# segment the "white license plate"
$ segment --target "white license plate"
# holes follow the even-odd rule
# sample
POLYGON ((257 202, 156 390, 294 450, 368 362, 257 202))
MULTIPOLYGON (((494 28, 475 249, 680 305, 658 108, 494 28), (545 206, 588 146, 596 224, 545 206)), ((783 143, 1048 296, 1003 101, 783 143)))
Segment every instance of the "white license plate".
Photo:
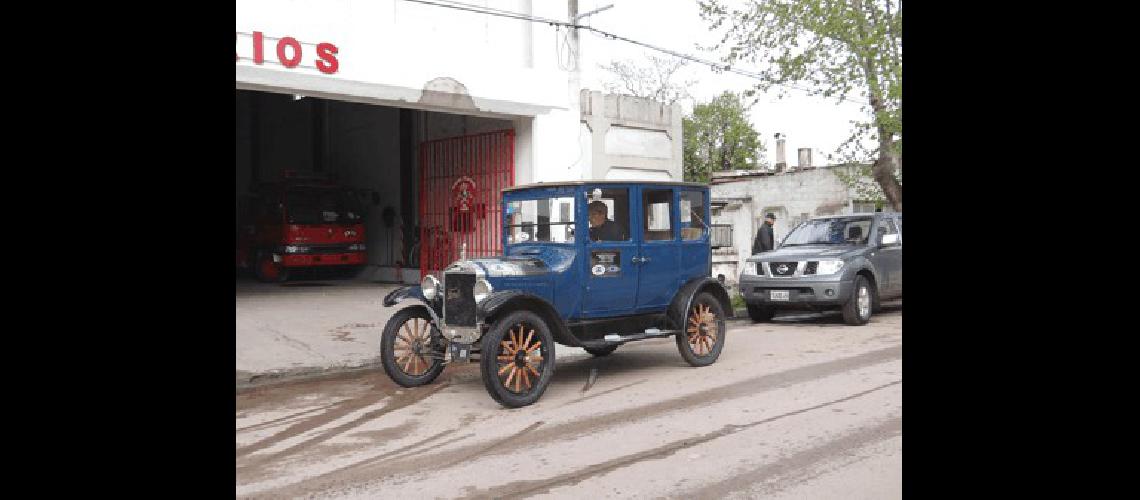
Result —
POLYGON ((770 299, 774 301, 789 301, 789 291, 771 290, 770 293, 770 299))

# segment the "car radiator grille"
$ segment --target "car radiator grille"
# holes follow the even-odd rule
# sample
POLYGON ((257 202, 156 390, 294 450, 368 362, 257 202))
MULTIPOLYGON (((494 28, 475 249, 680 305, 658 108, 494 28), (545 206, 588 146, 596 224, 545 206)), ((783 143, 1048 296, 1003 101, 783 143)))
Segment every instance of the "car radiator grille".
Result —
POLYGON ((792 276, 797 268, 798 262, 770 262, 769 268, 774 276, 792 276))
POLYGON ((461 326, 474 327, 476 322, 475 303, 473 292, 473 288, 476 278, 473 273, 444 273, 444 323, 451 326, 461 326))

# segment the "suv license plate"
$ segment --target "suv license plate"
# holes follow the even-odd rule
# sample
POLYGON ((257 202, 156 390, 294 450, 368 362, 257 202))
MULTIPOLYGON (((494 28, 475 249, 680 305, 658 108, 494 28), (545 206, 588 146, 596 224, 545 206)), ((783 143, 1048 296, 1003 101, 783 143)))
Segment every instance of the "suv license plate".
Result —
POLYGON ((770 299, 774 301, 789 301, 789 291, 772 290, 770 293, 770 299))

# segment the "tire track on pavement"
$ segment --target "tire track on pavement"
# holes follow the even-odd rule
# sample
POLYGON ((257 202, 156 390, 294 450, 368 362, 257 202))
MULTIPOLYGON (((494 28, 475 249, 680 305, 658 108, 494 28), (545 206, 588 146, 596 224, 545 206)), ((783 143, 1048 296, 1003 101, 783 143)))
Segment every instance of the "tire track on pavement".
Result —
MULTIPOLYGON (((903 383, 898 380, 840 398, 745 424, 728 424, 718 430, 697 436, 674 441, 652 449, 616 458, 598 464, 594 464, 547 479, 516 481, 485 490, 473 490, 470 495, 461 498, 518 498, 541 493, 546 493, 557 487, 573 485, 589 478, 607 473, 620 468, 646 460, 665 458, 682 450, 761 425, 847 401, 903 383)), ((829 449, 825 446, 812 453, 804 453, 805 457, 818 457, 829 449)), ((793 465, 806 460, 795 456, 786 460, 793 465)), ((709 495, 699 494, 695 498, 720 498, 721 495, 709 495)), ((892 425, 896 421, 901 429, 901 417, 887 423, 892 425)), ((883 434, 877 431, 876 436, 883 434)))
POLYGON ((309 478, 272 490, 272 495, 300 495, 320 492, 330 488, 352 482, 369 482, 403 474, 420 472, 426 468, 441 470, 459 463, 485 457, 509 454, 515 449, 531 445, 547 445, 552 442, 569 440, 606 429, 656 417, 665 413, 705 406, 814 380, 901 358, 902 352, 901 344, 842 358, 798 367, 732 382, 731 385, 710 387, 704 391, 605 413, 597 414, 561 424, 543 426, 512 438, 512 447, 489 447, 489 441, 478 441, 456 448, 363 465, 356 464, 313 478, 309 478))

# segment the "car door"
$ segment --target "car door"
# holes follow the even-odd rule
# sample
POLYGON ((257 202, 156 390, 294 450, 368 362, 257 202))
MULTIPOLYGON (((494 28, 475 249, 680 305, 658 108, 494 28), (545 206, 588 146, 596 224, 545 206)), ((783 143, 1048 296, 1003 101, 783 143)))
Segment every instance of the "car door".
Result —
POLYGON ((639 268, 639 275, 636 308, 637 312, 655 312, 663 310, 667 307, 677 286, 675 282, 680 273, 680 255, 678 241, 677 191, 670 187, 643 186, 638 189, 640 202, 638 209, 638 228, 639 254, 635 263, 639 268))
POLYGON ((875 244, 882 242, 885 236, 893 235, 900 240, 892 244, 886 245, 879 245, 874 251, 875 256, 873 260, 881 276, 885 276, 887 280, 881 288, 883 297, 894 297, 901 294, 901 274, 902 260, 901 237, 892 217, 882 216, 876 220, 876 235, 870 243, 875 244))
POLYGON ((639 203, 630 203, 631 197, 636 195, 632 186, 607 184, 586 187, 583 206, 579 214, 580 220, 585 221, 585 250, 582 282, 583 292, 583 318, 594 318, 628 314, 635 309, 640 268, 633 259, 639 255, 639 249, 634 237, 640 230, 632 223, 637 220, 636 209, 639 203), (606 220, 619 226, 624 232, 625 239, 596 240, 591 236, 589 214, 590 206, 594 201, 606 206, 606 220))

